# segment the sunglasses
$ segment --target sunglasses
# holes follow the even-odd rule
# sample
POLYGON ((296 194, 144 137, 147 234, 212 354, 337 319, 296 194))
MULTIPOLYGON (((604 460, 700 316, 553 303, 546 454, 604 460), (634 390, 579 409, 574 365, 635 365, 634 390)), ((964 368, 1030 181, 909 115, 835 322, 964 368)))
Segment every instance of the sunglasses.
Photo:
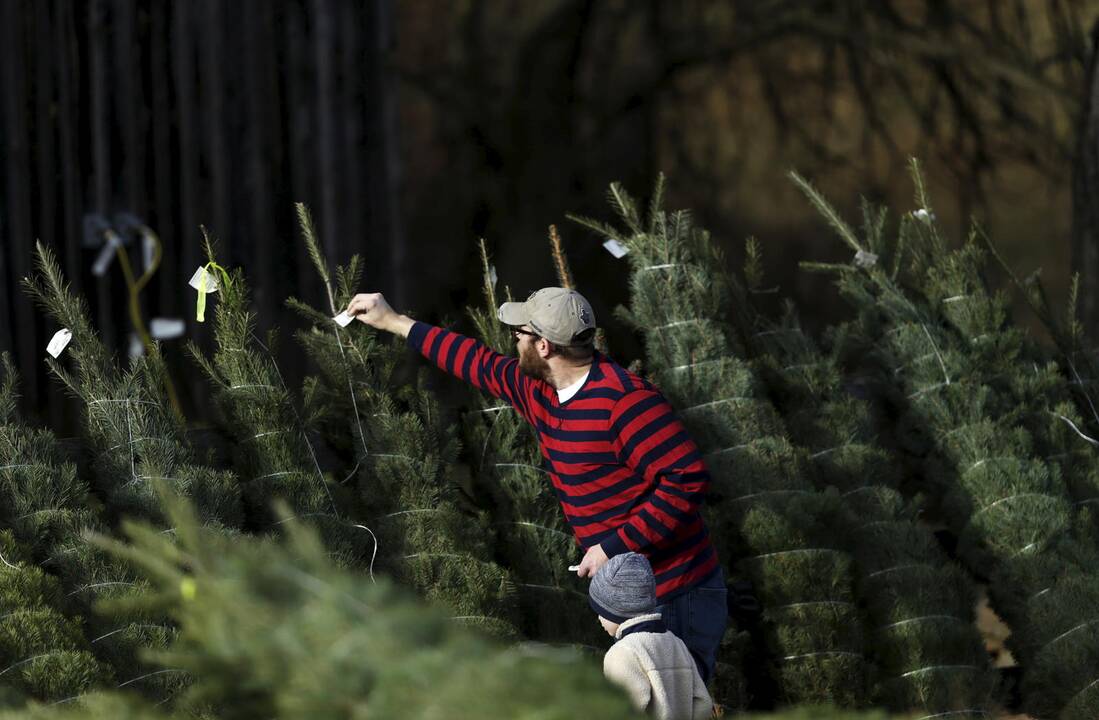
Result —
POLYGON ((514 340, 518 341, 521 335, 525 335, 530 336, 535 339, 539 339, 541 336, 536 333, 524 330, 520 328, 514 327, 509 329, 514 340))

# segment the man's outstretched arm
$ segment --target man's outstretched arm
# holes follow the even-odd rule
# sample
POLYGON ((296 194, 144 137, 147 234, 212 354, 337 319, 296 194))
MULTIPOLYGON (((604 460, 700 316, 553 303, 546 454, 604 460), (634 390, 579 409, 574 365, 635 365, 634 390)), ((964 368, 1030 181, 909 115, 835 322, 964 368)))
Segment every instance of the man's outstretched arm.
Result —
POLYGON ((355 295, 345 312, 371 326, 406 338, 408 343, 443 370, 516 407, 524 417, 528 417, 527 391, 530 380, 520 373, 517 359, 497 353, 478 341, 444 329, 414 320, 393 310, 380 292, 355 295))
POLYGON ((381 293, 362 293, 354 296, 350 302, 345 312, 349 315, 377 329, 392 333, 406 339, 415 321, 407 316, 394 311, 381 293))

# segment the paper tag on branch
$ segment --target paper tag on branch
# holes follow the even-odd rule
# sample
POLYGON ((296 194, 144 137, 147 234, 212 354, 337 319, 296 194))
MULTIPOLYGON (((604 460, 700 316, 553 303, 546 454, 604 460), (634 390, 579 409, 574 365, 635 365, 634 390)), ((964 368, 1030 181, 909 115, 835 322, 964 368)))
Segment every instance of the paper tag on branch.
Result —
POLYGON ((143 270, 148 270, 154 263, 156 252, 156 243, 151 235, 146 234, 142 236, 143 270))
POLYGON ((609 239, 602 244, 615 258, 621 258, 629 252, 629 249, 616 240, 614 239, 609 239))
POLYGON ((868 268, 876 265, 878 258, 876 254, 860 250, 858 250, 854 258, 854 261, 857 266, 861 268, 868 268))
POLYGON ((489 275, 488 279, 491 286, 495 289, 498 279, 497 271, 494 265, 491 265, 489 269, 489 275))
POLYGON ((576 572, 580 569, 580 565, 570 565, 567 569, 571 572, 576 572))
POLYGON ((71 330, 64 328, 55 333, 47 347, 47 351, 52 357, 57 358, 70 342, 72 337, 71 330))
POLYGON ((921 208, 912 212, 912 216, 916 219, 928 224, 934 222, 936 218, 935 214, 923 208, 921 208))
POLYGON ((153 338, 160 339, 170 339, 182 336, 185 331, 185 324, 183 319, 179 318, 152 318, 150 325, 150 332, 153 338))
POLYGON ((129 337, 128 354, 131 359, 142 357, 145 353, 145 348, 143 343, 139 336, 135 333, 131 333, 129 337))
POLYGON ((122 244, 117 234, 109 231, 106 234, 106 242, 94 261, 92 268, 92 275, 99 277, 105 274, 116 253, 116 248, 122 244))
POLYGON ((189 282, 190 286, 197 290, 204 290, 207 294, 215 292, 219 289, 218 281, 215 275, 207 271, 204 267, 200 266, 195 272, 189 282))
POLYGON ((207 268, 213 269, 220 273, 225 283, 225 288, 229 288, 231 281, 226 270, 215 262, 211 261, 204 266, 199 267, 188 283, 198 291, 196 306, 196 320, 203 323, 206 303, 206 295, 219 290, 219 284, 217 279, 207 268))
POLYGON ((334 317, 333 320, 341 327, 347 327, 354 319, 354 317, 349 315, 345 310, 334 317))

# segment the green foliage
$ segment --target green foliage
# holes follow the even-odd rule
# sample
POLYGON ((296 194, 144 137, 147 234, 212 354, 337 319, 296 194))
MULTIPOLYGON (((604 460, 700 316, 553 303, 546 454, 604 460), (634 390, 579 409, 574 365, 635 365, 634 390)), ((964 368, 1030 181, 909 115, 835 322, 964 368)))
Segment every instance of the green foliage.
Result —
POLYGON ((295 519, 284 524, 284 541, 244 538, 230 539, 201 527, 188 504, 173 499, 167 502, 178 539, 175 544, 147 526, 130 526, 131 546, 108 543, 120 555, 142 564, 155 583, 148 602, 158 605, 168 599, 181 630, 178 642, 155 657, 166 666, 186 669, 195 680, 176 705, 180 711, 211 711, 223 718, 289 717, 458 718, 517 718, 634 717, 623 695, 609 686, 595 664, 577 653, 523 646, 502 647, 449 621, 447 612, 422 607, 384 579, 375 582, 362 574, 342 570, 333 564, 319 535, 295 519))
MULTIPOLYGON (((876 664, 873 693, 874 701, 896 711, 917 711, 928 714, 968 711, 975 717, 991 710, 993 679, 980 637, 972 624, 976 591, 968 577, 948 559, 927 527, 915 521, 920 508, 902 497, 899 460, 878 443, 877 424, 868 403, 851 395, 841 367, 842 346, 825 354, 801 328, 791 307, 778 325, 769 323, 760 315, 755 317, 757 362, 770 391, 795 437, 808 449, 817 486, 835 488, 844 507, 838 544, 852 554, 856 578, 855 593, 859 604, 867 608, 870 624, 867 647, 876 664)), ((881 216, 868 210, 868 217, 881 216)))
MULTIPOLYGON (((642 228, 635 202, 614 185, 611 194, 626 232, 610 230, 602 223, 578 218, 582 224, 620 242, 629 248, 631 303, 617 313, 645 336, 646 364, 654 374, 653 380, 673 404, 707 458, 713 481, 704 514, 720 555, 734 573, 750 579, 764 608, 764 639, 768 670, 775 681, 782 703, 829 702, 858 707, 868 702, 863 617, 854 603, 850 556, 834 542, 835 501, 815 491, 810 481, 800 470, 806 468, 805 456, 788 442, 784 425, 753 370, 743 360, 730 323, 734 320, 730 302, 737 293, 723 272, 724 261, 705 231, 695 228, 687 211, 667 213, 655 201, 642 228)), ((716 699, 732 705, 744 703, 744 687, 738 671, 736 629, 730 628, 719 659, 716 699)), ((661 195, 662 180, 654 197, 661 195)))
MULTIPOLYGON (((32 466, 20 484, 19 499, 31 514, 18 520, 37 518, 65 523, 57 534, 58 546, 45 548, 44 560, 71 589, 68 595, 81 600, 87 617, 98 600, 123 598, 139 589, 141 582, 128 568, 84 543, 74 523, 111 527, 124 515, 164 522, 158 498, 152 487, 152 481, 171 482, 178 491, 195 499, 205 521, 222 528, 237 528, 242 520, 239 486, 233 474, 196 464, 193 450, 186 444, 183 422, 167 402, 166 369, 158 350, 132 361, 129 368, 121 368, 93 331, 85 302, 69 290, 53 252, 39 243, 36 256, 37 274, 24 280, 27 291, 55 322, 72 330, 72 339, 61 358, 48 360, 52 372, 83 405, 82 434, 95 489, 104 501, 105 515, 94 520, 73 503, 61 509, 47 497, 70 484, 59 484, 32 467, 43 462, 39 450, 29 443, 23 450, 30 459, 20 462, 32 466)), ((175 631, 160 618, 135 613, 120 626, 115 619, 109 627, 99 617, 89 621, 97 653, 115 672, 122 685, 138 687, 152 697, 163 698, 177 691, 186 679, 179 673, 151 673, 138 656, 141 647, 164 645, 175 631)))
POLYGON ((109 679, 111 671, 92 655, 80 616, 67 614, 72 608, 63 595, 57 579, 25 560, 30 554, 17 545, 11 531, 0 531, 0 659, 0 705, 27 697, 48 701, 61 701, 75 696, 109 679))
MULTIPOLYGON (((91 612, 96 600, 130 594, 140 581, 122 564, 86 543, 81 536, 85 529, 104 529, 102 522, 74 465, 65 458, 52 434, 24 426, 14 414, 12 397, 17 391, 17 380, 10 362, 5 355, 2 406, 10 408, 0 428, 0 519, 7 530, 0 554, 6 560, 0 568, 0 632, 7 637, 0 662, 7 671, 0 678, 0 685, 18 688, 19 694, 44 700, 65 700, 114 677, 124 681, 141 677, 146 671, 136 655, 139 646, 151 640, 164 642, 172 630, 144 617, 106 621, 91 612), (56 573, 56 578, 43 573, 43 569, 56 573)), ((177 684, 138 681, 138 687, 154 695, 167 694, 177 684)))
POLYGON ((240 523, 239 498, 233 477, 194 465, 193 453, 185 443, 182 419, 175 414, 165 396, 166 369, 158 352, 135 360, 127 371, 120 368, 91 328, 86 303, 71 292, 51 251, 40 243, 37 247, 37 274, 24 281, 29 293, 55 321, 72 331, 72 339, 63 357, 70 361, 49 359, 51 370, 84 405, 83 429, 88 448, 93 452, 92 469, 98 486, 114 515, 135 514, 155 519, 159 510, 148 482, 154 478, 173 482, 184 492, 203 496, 207 501, 201 508, 209 520, 230 527, 240 523))
MULTIPOLYGON (((492 535, 483 514, 462 506, 461 492, 449 473, 460 452, 458 434, 423 381, 424 371, 409 378, 398 374, 397 367, 408 359, 403 342, 382 342, 374 330, 358 322, 346 330, 299 300, 291 304, 314 324, 297 338, 320 372, 313 380, 313 404, 350 468, 345 477, 358 479, 357 496, 348 499, 361 507, 369 537, 376 542, 370 561, 422 595, 450 608, 453 620, 505 637, 514 637, 514 588, 509 573, 491 560, 492 535)), ((307 212, 299 205, 304 241, 328 293, 332 312, 345 307, 353 295, 358 277, 359 258, 334 273, 340 284, 334 286, 307 212)))
MULTIPOLYGON (((510 404, 474 391, 472 403, 475 409, 468 413, 464 422, 467 456, 477 483, 475 490, 484 501, 496 538, 497 554, 512 574, 520 618, 520 630, 525 638, 544 642, 576 644, 602 650, 608 641, 589 607, 585 587, 568 567, 579 562, 579 551, 572 532, 564 519, 546 470, 542 466, 542 457, 533 428, 510 404)), ((506 353, 515 345, 505 326, 496 318, 497 300, 487 253, 483 240, 480 245, 484 283, 484 305, 470 307, 468 313, 484 343, 497 352, 506 353)))
MULTIPOLYGON (((900 223, 892 248, 908 255, 907 270, 893 278, 873 267, 840 270, 839 285, 861 316, 853 326, 865 334, 860 343, 874 350, 866 358, 878 376, 882 399, 899 418, 898 429, 902 445, 921 460, 925 477, 924 489, 959 538, 959 556, 972 571, 991 578, 990 594, 995 608, 1015 632, 1010 641, 1015 655, 1027 668, 1024 694, 1028 710, 1036 716, 1070 719, 1094 717, 1099 710, 1099 658, 1091 633, 1063 631, 1090 621, 1094 611, 1073 600, 1098 588, 1099 535, 1088 505, 1096 496, 1093 447, 1063 428, 1081 418, 1072 409, 1069 380, 1021 330, 1008 325, 1007 298, 989 290, 982 276, 986 256, 975 244, 976 231, 961 248, 948 251, 931 214, 918 212, 900 223)), ((919 203, 926 210, 927 201, 917 167, 913 167, 919 203)))
MULTIPOLYGON (((295 517, 311 517, 321 527, 331 551, 345 563, 368 563, 375 543, 369 534, 342 509, 351 506, 351 494, 322 471, 306 425, 275 362, 270 346, 275 336, 269 336, 266 343, 255 334, 256 317, 248 308, 248 291, 243 273, 235 268, 219 285, 215 315, 215 352, 208 360, 193 343, 189 349, 214 385, 214 398, 226 433, 235 440, 234 463, 242 483, 247 516, 246 527, 259 532, 274 532, 289 518, 270 515, 271 498, 284 498, 295 517)), ((215 261, 212 245, 208 245, 209 259, 215 261)))

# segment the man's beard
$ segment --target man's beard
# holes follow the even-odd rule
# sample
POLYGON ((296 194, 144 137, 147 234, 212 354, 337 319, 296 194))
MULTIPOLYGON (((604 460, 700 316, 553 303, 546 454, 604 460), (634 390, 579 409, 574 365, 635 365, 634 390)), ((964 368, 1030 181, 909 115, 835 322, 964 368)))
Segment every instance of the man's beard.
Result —
POLYGON ((519 369, 524 375, 537 380, 547 380, 550 374, 550 367, 547 360, 543 358, 532 348, 520 349, 519 356, 519 369))

